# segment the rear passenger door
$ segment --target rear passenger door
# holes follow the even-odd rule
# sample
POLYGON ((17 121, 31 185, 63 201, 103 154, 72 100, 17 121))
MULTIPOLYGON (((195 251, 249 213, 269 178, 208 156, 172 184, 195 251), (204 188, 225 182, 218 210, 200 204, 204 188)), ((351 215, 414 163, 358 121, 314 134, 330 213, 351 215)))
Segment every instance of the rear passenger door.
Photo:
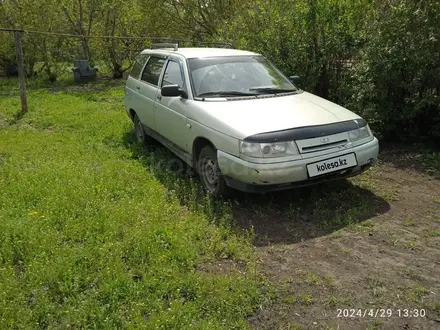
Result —
POLYGON ((139 105, 138 100, 139 95, 138 94, 138 90, 135 86, 139 86, 139 82, 141 73, 149 57, 149 54, 139 54, 136 58, 132 69, 127 79, 125 90, 125 95, 124 99, 127 112, 131 109, 136 110, 137 106, 139 105))
POLYGON ((162 74, 163 68, 165 61, 165 56, 157 55, 151 55, 148 60, 143 70, 139 81, 136 87, 138 96, 137 98, 135 110, 143 124, 149 128, 156 131, 156 127, 154 115, 154 107, 157 95, 161 95, 158 89, 159 80, 162 74))

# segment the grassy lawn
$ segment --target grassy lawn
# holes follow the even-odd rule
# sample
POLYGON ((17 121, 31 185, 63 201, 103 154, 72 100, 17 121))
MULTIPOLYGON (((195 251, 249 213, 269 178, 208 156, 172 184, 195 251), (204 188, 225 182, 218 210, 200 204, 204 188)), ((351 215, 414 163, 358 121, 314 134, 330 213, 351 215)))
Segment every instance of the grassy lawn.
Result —
POLYGON ((199 183, 173 168, 173 155, 163 147, 153 144, 144 148, 135 141, 132 126, 123 107, 123 82, 105 81, 74 87, 66 80, 53 85, 35 80, 28 81, 30 111, 23 119, 15 119, 20 108, 17 84, 14 80, 0 79, 0 328, 103 328, 226 329, 249 328, 269 330, 280 329, 436 329, 440 321, 440 286, 439 282, 440 236, 440 153, 418 145, 382 145, 379 162, 368 171, 354 178, 306 188, 260 195, 238 194, 226 201, 213 200, 204 194, 199 183), (388 309, 393 317, 337 318, 340 309, 388 309), (399 318, 398 310, 424 309, 425 317, 399 318))
MULTIPOLYGON (((185 328, 214 329, 248 328, 247 318, 265 298, 266 284, 255 270, 256 259, 251 235, 237 235, 233 229, 229 206, 212 201, 201 193, 198 184, 186 181, 182 186, 175 175, 156 167, 150 170, 153 160, 134 141, 131 124, 123 108, 123 89, 119 86, 109 88, 98 83, 82 88, 64 86, 60 89, 31 82, 28 98, 29 113, 18 121, 13 118, 20 108, 15 81, 2 79, 0 106, 0 328, 149 328, 180 329, 185 328), (185 189, 185 193, 165 188, 163 181, 185 189), (183 204, 176 196, 185 196, 183 204)), ((166 152, 162 150, 154 155, 156 163, 166 152)))

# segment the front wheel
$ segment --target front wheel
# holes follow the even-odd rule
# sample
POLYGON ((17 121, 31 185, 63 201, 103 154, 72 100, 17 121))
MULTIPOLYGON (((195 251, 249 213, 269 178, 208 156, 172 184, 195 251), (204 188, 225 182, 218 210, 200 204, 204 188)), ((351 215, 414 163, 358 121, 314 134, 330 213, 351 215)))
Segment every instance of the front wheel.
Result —
POLYGON ((218 165, 217 159, 217 155, 216 151, 213 147, 209 146, 205 146, 201 151, 198 158, 197 167, 197 171, 204 186, 209 193, 215 196, 225 196, 229 190, 227 185, 222 174, 218 165))

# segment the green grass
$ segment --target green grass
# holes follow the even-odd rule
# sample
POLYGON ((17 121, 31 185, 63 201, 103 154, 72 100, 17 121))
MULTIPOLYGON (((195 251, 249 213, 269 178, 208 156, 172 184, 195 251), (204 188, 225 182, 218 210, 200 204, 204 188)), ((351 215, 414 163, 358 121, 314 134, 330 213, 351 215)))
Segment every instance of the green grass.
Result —
POLYGON ((432 230, 428 232, 429 236, 434 237, 440 237, 440 230, 432 230))
POLYGON ((346 306, 352 306, 353 303, 351 297, 346 296, 342 296, 336 295, 338 296, 332 295, 330 295, 324 302, 326 305, 333 308, 337 307, 346 306))
POLYGON ((320 276, 317 274, 311 271, 297 270, 296 273, 296 278, 298 283, 305 283, 312 286, 323 286, 332 287, 335 285, 334 281, 331 277, 325 276, 320 276))
POLYGON ((409 227, 416 226, 416 222, 412 219, 406 219, 404 222, 404 226, 409 227))
POLYGON ((412 287, 407 288, 405 297, 407 301, 413 302, 415 303, 419 303, 422 301, 423 297, 429 294, 429 290, 426 288, 422 286, 417 284, 412 287))
POLYGON ((376 320, 374 321, 368 325, 366 329, 369 330, 376 330, 380 329, 380 325, 383 323, 379 320, 376 320))
POLYGON ((372 295, 375 297, 378 297, 382 295, 385 291, 385 287, 384 283, 380 280, 376 278, 372 277, 367 277, 366 279, 367 283, 372 295))
POLYGON ((314 303, 314 302, 313 298, 311 294, 302 292, 301 294, 300 292, 298 299, 301 303, 302 304, 306 305, 310 305, 314 303))
POLYGON ((286 329, 289 330, 302 330, 303 328, 302 326, 294 322, 289 322, 286 329))
POLYGON ((423 155, 423 159, 424 163, 428 170, 429 170, 434 173, 436 173, 440 172, 440 152, 426 151, 423 155))
POLYGON ((262 302, 265 283, 255 272, 255 260, 250 237, 236 234, 231 227, 230 206, 213 201, 201 193, 197 183, 176 176, 153 165, 168 154, 162 150, 146 155, 134 141, 131 124, 123 109, 123 88, 104 89, 99 83, 86 87, 87 91, 63 88, 54 92, 40 86, 28 92, 29 112, 21 121, 14 119, 20 108, 14 80, 0 80, 3 93, 0 102, 0 118, 12 124, 0 127, 0 328, 153 328, 180 329, 184 328, 213 329, 248 328, 246 318, 262 302), (245 264, 246 273, 233 271, 228 274, 205 273, 197 271, 199 264, 225 258, 245 264))

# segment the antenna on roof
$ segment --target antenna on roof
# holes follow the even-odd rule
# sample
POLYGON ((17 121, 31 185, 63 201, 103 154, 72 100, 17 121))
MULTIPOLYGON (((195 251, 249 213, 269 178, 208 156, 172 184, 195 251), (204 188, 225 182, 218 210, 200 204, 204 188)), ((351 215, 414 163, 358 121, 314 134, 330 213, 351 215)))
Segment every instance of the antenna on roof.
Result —
POLYGON ((171 48, 175 51, 179 50, 178 49, 178 44, 176 43, 153 43, 150 47, 150 49, 167 48, 171 48))

